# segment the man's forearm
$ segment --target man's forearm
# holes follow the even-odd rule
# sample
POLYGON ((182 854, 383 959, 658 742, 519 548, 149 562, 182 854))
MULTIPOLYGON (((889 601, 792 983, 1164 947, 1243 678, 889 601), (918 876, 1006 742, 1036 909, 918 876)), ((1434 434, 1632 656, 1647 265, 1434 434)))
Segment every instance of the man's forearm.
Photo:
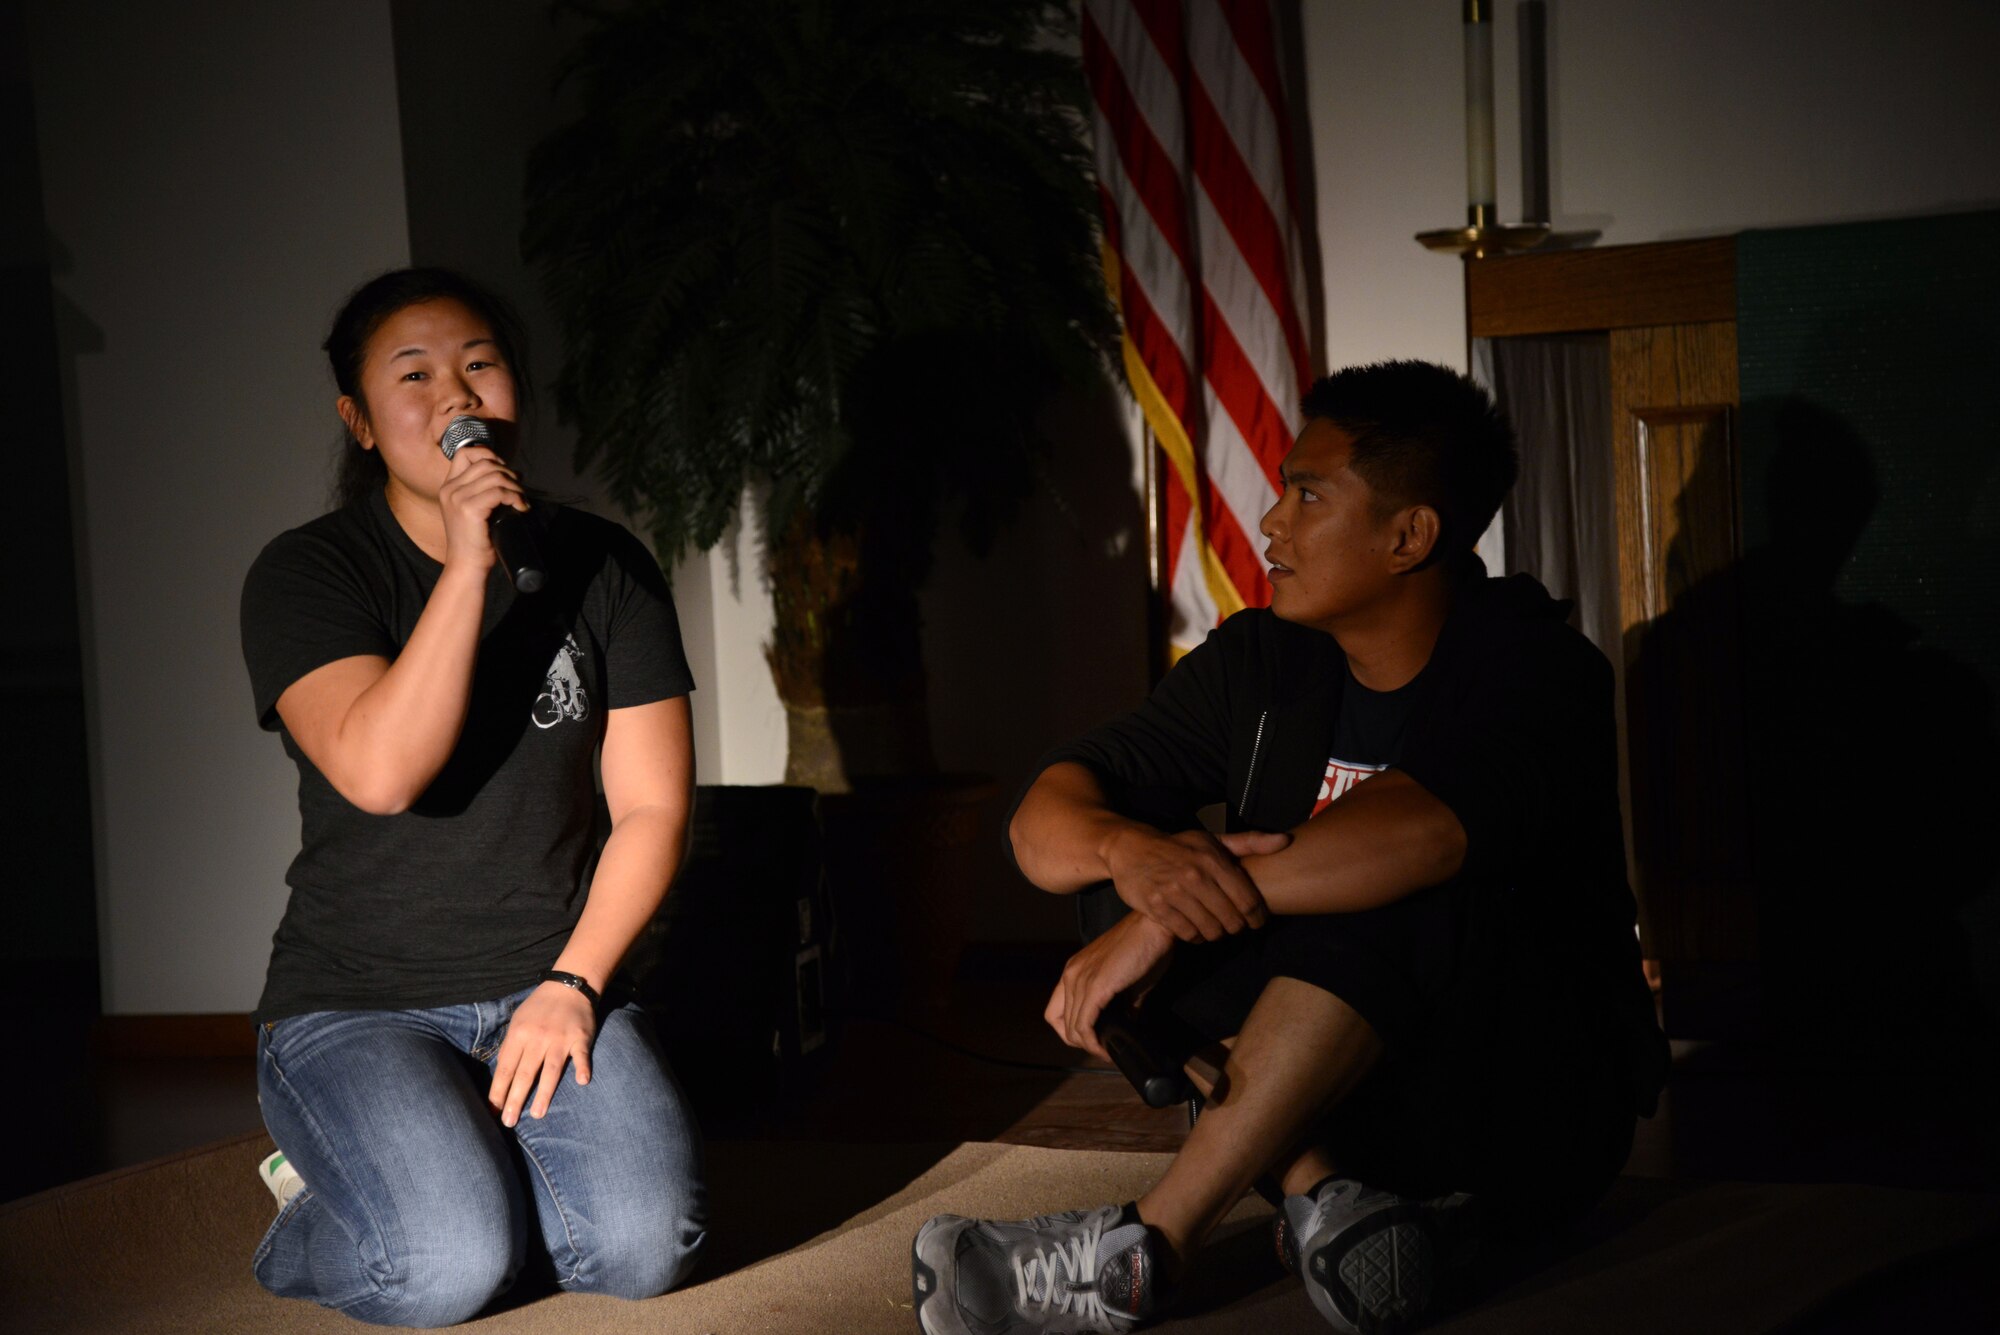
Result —
POLYGON ((1115 812, 1108 805, 1101 785, 1089 768, 1069 761, 1051 766, 1036 779, 1011 820, 1008 834, 1021 873, 1038 887, 1056 894, 1072 894, 1111 877, 1105 852, 1113 837, 1126 830, 1146 827, 1115 812))
POLYGON ((1452 810, 1407 776, 1391 769, 1360 784, 1295 830, 1290 844, 1276 853, 1245 857, 1240 862, 1273 913, 1298 915, 1361 911, 1390 903, 1458 874, 1466 854, 1466 833, 1452 810))

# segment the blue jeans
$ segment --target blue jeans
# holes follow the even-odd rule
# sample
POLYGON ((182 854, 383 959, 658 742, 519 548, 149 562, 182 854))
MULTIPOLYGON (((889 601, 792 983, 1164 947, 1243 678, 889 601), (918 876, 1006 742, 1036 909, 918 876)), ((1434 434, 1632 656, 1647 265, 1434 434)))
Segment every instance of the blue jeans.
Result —
POLYGON ((644 1012, 630 1006, 604 1014, 592 1051, 592 1080, 579 1087, 567 1067, 544 1119, 523 1115, 506 1129, 485 1101, 495 1055, 525 991, 492 1001, 419 1010, 318 1012, 285 1018, 259 1029, 259 1092, 265 1124, 306 1185, 278 1214, 252 1260, 257 1281, 276 1296, 308 1298, 366 1322, 436 1327, 467 1320, 508 1288, 527 1259, 531 1229, 562 1287, 635 1299, 661 1294, 686 1276, 705 1238, 706 1206, 698 1129, 652 1042, 644 1012))

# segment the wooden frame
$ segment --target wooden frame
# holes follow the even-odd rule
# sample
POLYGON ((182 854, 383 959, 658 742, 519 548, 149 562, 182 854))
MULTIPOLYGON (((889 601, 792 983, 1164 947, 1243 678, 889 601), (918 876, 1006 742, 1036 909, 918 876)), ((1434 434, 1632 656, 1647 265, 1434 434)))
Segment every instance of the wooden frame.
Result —
POLYGON ((1735 320, 1735 237, 1718 238, 1554 252, 1465 262, 1467 337, 1489 338, 1735 320))

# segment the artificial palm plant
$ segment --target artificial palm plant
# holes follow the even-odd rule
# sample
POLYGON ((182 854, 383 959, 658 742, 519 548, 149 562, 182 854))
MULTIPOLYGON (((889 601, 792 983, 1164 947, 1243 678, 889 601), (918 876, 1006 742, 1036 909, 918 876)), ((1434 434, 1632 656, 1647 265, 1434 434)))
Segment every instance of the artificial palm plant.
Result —
POLYGON ((1079 65, 1055 41, 1070 9, 1038 0, 645 0, 582 8, 592 23, 565 76, 581 83, 583 116, 538 148, 530 163, 525 253, 539 267, 567 338, 557 406, 579 429, 579 464, 597 467, 618 501, 646 521, 664 560, 717 543, 750 493, 764 508, 776 627, 768 658, 791 725, 787 780, 838 791, 850 776, 931 767, 916 603, 941 515, 955 511, 977 545, 1037 477, 1038 413, 1059 389, 1099 385, 1117 331, 1099 267, 1079 65))

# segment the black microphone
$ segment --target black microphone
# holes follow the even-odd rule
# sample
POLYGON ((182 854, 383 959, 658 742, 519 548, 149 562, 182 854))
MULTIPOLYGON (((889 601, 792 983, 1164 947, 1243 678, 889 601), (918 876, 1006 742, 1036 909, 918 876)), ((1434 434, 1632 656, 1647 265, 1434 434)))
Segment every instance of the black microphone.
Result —
MULTIPOLYGON (((545 582, 545 567, 538 538, 529 514, 502 504, 491 511, 488 518, 490 535, 500 559, 517 592, 527 594, 538 592, 545 582)), ((482 419, 463 413, 450 421, 440 442, 441 449, 449 461, 462 446, 469 444, 492 447, 491 428, 482 419)))
POLYGON ((1120 993, 1108 1003, 1098 1017, 1095 1028, 1100 1043, 1148 1106, 1161 1109, 1187 1100, 1194 1090, 1183 1068, 1192 1049, 1177 1041, 1181 1036, 1135 1009, 1125 993, 1120 993))

